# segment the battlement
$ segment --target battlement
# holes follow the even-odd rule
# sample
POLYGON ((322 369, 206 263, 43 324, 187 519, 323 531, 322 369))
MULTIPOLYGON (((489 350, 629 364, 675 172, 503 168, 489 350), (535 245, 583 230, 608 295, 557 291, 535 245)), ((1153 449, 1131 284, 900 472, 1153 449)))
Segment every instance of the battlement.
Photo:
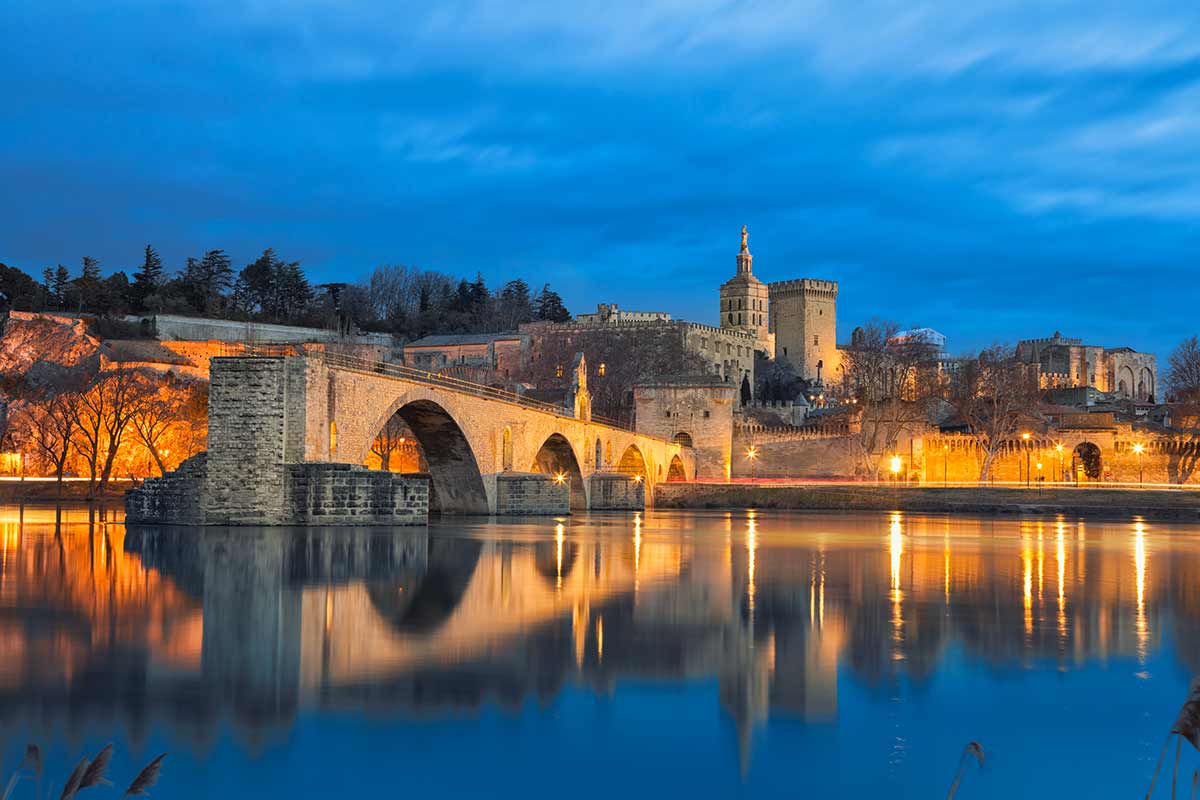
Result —
POLYGON ((767 285, 772 298, 783 296, 800 294, 812 297, 820 297, 828 299, 836 299, 838 292, 838 283, 834 281, 818 279, 803 278, 791 280, 772 282, 767 285))

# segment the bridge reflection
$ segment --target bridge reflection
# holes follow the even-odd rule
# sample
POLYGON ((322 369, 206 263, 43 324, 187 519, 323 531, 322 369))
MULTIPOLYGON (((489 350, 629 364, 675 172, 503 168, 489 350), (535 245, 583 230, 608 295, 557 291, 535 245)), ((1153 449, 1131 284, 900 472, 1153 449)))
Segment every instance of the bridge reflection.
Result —
POLYGON ((53 720, 71 730, 120 720, 137 734, 152 720, 166 720, 203 745, 226 718, 251 742, 289 724, 303 707, 329 707, 431 713, 494 702, 513 707, 532 697, 548 703, 569 681, 609 694, 624 679, 715 678, 744 752, 755 726, 773 714, 830 722, 837 717, 839 676, 885 691, 899 679, 927 681, 952 644, 999 670, 1050 660, 1062 669, 1118 657, 1144 662, 1169 634, 1186 668, 1200 668, 1200 603, 1190 589, 1200 577, 1200 549, 1141 523, 1097 523, 909 517, 757 516, 753 512, 574 517, 570 521, 460 522, 415 530, 130 530, 102 512, 4 508, 0 520, 0 705, 7 719, 53 720))

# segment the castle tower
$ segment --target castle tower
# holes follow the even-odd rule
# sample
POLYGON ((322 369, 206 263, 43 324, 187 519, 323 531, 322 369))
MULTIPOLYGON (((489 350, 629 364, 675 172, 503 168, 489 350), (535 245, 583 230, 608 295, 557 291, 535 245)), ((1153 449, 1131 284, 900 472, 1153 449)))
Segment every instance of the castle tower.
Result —
POLYGON ((767 285, 758 280, 752 273, 752 256, 748 248, 748 230, 744 225, 741 232, 741 247, 736 259, 737 269, 735 275, 720 286, 720 327, 744 331, 754 335, 757 349, 769 355, 773 349, 769 327, 769 293, 767 285))
POLYGON ((771 316, 771 326, 775 339, 775 359, 789 361, 799 376, 811 380, 819 379, 827 386, 840 380, 838 370, 840 359, 836 344, 837 282, 806 278, 772 283, 768 286, 771 316))

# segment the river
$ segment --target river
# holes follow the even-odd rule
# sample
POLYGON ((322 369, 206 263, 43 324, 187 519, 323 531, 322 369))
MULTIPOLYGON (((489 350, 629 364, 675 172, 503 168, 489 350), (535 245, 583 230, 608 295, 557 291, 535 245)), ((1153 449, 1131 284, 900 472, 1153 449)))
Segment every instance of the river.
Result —
MULTIPOLYGON (((0 512, 0 706, 6 780, 28 740, 43 747, 43 784, 19 783, 13 799, 55 794, 78 759, 115 743, 110 775, 120 790, 153 755, 169 752, 154 796, 175 798, 388 796, 653 797, 673 796, 944 797, 968 741, 981 743, 987 763, 967 767, 957 798, 1141 796, 1200 657, 1200 528, 1168 523, 873 513, 656 512, 497 521, 450 517, 416 529, 125 529, 118 512, 77 507, 2 506, 0 512)), ((1185 743, 1179 780, 1188 789, 1200 756, 1185 743)))

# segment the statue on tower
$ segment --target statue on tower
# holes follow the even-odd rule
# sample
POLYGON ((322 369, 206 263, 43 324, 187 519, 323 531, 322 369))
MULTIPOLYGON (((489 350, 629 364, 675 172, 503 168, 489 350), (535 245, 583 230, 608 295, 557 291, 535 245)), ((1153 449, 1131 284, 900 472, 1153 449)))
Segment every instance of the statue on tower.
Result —
POLYGON ((741 241, 740 252, 744 253, 748 253, 748 235, 747 226, 743 224, 741 231, 741 241))

